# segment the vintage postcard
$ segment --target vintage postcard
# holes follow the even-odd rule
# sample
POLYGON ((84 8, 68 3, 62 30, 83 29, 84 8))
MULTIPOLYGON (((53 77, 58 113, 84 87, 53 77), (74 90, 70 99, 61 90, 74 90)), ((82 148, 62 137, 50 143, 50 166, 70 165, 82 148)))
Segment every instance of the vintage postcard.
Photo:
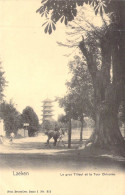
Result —
POLYGON ((0 195, 71 195, 124 195, 125 193, 125 89, 125 0, 49 0, 0 0, 0 195))

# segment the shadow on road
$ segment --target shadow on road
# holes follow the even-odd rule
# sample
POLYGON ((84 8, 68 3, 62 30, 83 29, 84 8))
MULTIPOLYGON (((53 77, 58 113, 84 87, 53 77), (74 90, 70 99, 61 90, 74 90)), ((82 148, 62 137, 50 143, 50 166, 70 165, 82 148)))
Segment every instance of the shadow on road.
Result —
MULTIPOLYGON (((48 169, 46 170, 53 169, 61 169, 72 170, 94 169, 92 170, 104 169, 113 170, 111 169, 125 170, 125 158, 124 158, 117 156, 113 156, 106 153, 87 153, 89 152, 83 149, 76 149, 80 145, 79 140, 75 139, 72 143, 72 149, 68 149, 67 147, 67 143, 66 141, 64 142, 65 146, 61 143, 55 147, 53 145, 53 140, 50 144, 50 147, 46 147, 44 142, 36 141, 38 142, 32 141, 33 140, 27 142, 23 141, 23 143, 18 141, 18 142, 13 143, 10 147, 6 148, 6 152, 1 152, 0 155, 0 167, 3 168, 11 168, 16 169, 14 168, 23 169, 48 169)), ((84 145, 84 140, 83 143, 84 145)))

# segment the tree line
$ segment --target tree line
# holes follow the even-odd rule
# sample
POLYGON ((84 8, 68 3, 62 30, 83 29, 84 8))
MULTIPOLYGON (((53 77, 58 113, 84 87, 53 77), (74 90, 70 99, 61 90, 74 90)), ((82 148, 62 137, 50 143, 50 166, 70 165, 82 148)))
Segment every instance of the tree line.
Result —
POLYGON ((4 120, 4 127, 6 134, 7 137, 9 137, 12 132, 16 135, 14 136, 18 136, 18 130, 21 129, 27 129, 28 131, 28 136, 30 136, 30 137, 35 135, 35 133, 37 133, 39 129, 39 122, 38 117, 34 111, 30 106, 28 106, 21 112, 23 113, 18 112, 15 106, 11 101, 8 103, 5 101, 3 101, 0 105, 0 118, 4 120), (25 125, 27 122, 28 126, 26 128, 25 125))
POLYGON ((26 107, 22 112, 23 113, 18 112, 17 108, 16 110, 16 105, 10 99, 10 102, 6 102, 4 96, 4 90, 8 83, 5 78, 5 73, 2 68, 2 64, 0 67, 0 119, 3 119, 4 121, 4 126, 6 134, 6 136, 8 136, 9 137, 12 132, 17 136, 18 130, 18 129, 25 128, 24 125, 24 123, 28 123, 29 124, 27 128, 29 137, 30 136, 34 136, 35 133, 38 132, 39 128, 39 122, 38 117, 34 110, 29 106, 26 107))

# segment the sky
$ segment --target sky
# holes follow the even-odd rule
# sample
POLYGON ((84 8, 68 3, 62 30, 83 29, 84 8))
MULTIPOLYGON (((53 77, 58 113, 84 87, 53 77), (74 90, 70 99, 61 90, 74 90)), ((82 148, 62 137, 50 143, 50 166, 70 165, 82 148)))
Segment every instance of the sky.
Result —
MULTIPOLYGON (((41 6, 41 0, 0 0, 0 59, 2 62, 2 66, 5 73, 6 80, 8 81, 8 85, 5 90, 5 98, 7 101, 11 100, 14 102, 17 109, 20 113, 27 106, 31 106, 41 120, 42 101, 47 98, 53 99, 57 96, 61 97, 66 94, 66 88, 65 83, 71 76, 69 73, 68 67, 67 65, 70 59, 77 51, 75 52, 71 49, 64 47, 60 47, 57 43, 57 41, 65 42, 67 37, 65 33, 66 31, 66 27, 59 23, 55 32, 50 35, 44 33, 44 29, 41 27, 44 21, 39 14, 36 13, 36 10, 41 6), (69 58, 64 55, 66 54, 72 54, 69 58)), ((86 7, 87 9, 86 17, 94 24, 100 25, 100 18, 95 16, 94 12, 86 7)), ((54 102, 54 117, 56 120, 59 114, 64 113, 63 109, 59 108, 58 104, 54 102)), ((83 18, 84 13, 81 13, 83 18)), ((82 38, 80 35, 80 39, 82 38)))
MULTIPOLYGON (((48 97, 49 98, 54 99, 55 96, 63 96, 66 92, 66 88, 65 83, 69 76, 67 67, 68 61, 67 57, 64 56, 67 52, 66 48, 61 47, 55 42, 62 40, 65 36, 65 32, 63 24, 59 26, 58 30, 51 35, 46 35, 42 26, 42 19, 40 15, 35 12, 40 6, 41 1, 37 0, 0 0, 0 58, 2 62, 2 66, 5 73, 6 79, 8 82, 5 92, 7 102, 12 99, 16 106, 17 110, 21 112, 27 106, 31 106, 37 114, 40 120, 42 114, 41 110, 42 100, 48 97)), ((63 112, 63 110, 58 108, 58 104, 54 104, 55 118, 57 118, 57 115, 63 112)))

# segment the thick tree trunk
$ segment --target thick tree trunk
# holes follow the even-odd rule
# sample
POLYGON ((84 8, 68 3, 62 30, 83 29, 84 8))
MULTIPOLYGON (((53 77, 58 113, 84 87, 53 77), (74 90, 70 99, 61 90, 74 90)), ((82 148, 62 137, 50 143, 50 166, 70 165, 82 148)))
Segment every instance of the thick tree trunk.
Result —
POLYGON ((87 63, 89 71, 92 77, 94 92, 95 105, 96 113, 95 130, 88 142, 90 142, 94 145, 102 148, 109 148, 111 147, 123 149, 125 145, 124 140, 120 132, 118 124, 118 111, 121 101, 125 101, 125 96, 124 92, 125 88, 125 2, 121 1, 111 1, 111 9, 114 14, 112 14, 112 23, 108 31, 107 25, 105 28, 107 28, 105 32, 101 38, 99 38, 100 44, 101 53, 102 61, 101 68, 99 71, 97 67, 97 62, 94 57, 94 55, 91 51, 91 47, 89 51, 83 38, 79 46, 83 54, 86 58, 87 63), (110 74, 112 69, 112 75, 110 74))
POLYGON ((109 107, 106 106, 108 105, 102 105, 102 107, 97 109, 96 118, 95 130, 90 139, 92 143, 93 144, 102 148, 119 147, 121 144, 123 147, 124 143, 124 140, 122 136, 119 128, 118 121, 117 112, 113 109, 109 107))
POLYGON ((108 84, 107 86, 103 88, 105 80, 103 81, 100 77, 100 82, 104 83, 103 84, 100 88, 98 84, 95 85, 95 93, 96 111, 95 130, 92 135, 89 141, 87 142, 91 142, 93 146, 95 146, 99 148, 107 149, 111 148, 114 150, 120 149, 120 151, 124 150, 125 143, 120 131, 118 123, 118 112, 120 101, 117 87, 118 86, 113 83, 108 84))
MULTIPOLYGON (((120 60, 118 56, 118 50, 114 48, 118 46, 115 43, 113 49, 113 53, 112 51, 112 47, 110 47, 109 35, 106 36, 108 37, 102 39, 101 50, 102 48, 102 66, 101 70, 97 70, 96 65, 93 60, 89 61, 89 56, 87 56, 87 61, 90 73, 93 79, 95 109, 96 115, 95 126, 95 130, 90 139, 88 142, 91 142, 93 146, 98 146, 98 148, 108 148, 112 147, 116 148, 119 147, 123 148, 124 142, 124 140, 120 132, 118 124, 118 109, 123 97, 122 96, 121 90, 123 89, 123 84, 122 80, 119 79, 122 78, 121 74, 122 70, 119 74, 117 74, 117 70, 120 62, 120 60), (116 74, 111 75, 110 72, 111 68, 111 64, 112 65, 116 74), (113 60, 111 62, 111 55, 113 60), (92 67, 92 63, 93 65, 95 67, 92 67)), ((82 43, 82 47, 80 47, 83 52, 83 54, 88 55, 85 51, 86 49, 84 43, 82 43)), ((88 54, 92 56, 94 54, 88 54)))

